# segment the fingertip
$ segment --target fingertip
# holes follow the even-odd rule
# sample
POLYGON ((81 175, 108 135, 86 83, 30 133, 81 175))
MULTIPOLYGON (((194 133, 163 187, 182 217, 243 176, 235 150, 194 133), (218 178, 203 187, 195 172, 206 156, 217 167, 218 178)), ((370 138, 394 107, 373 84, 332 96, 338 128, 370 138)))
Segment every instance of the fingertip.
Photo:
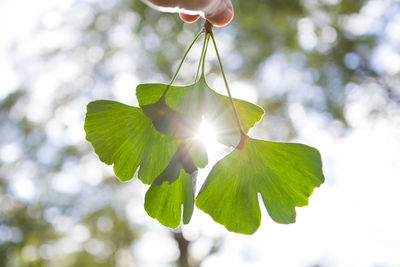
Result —
POLYGON ((192 23, 196 21, 200 18, 200 15, 188 15, 190 14, 179 13, 180 18, 185 22, 190 23, 192 23))
POLYGON ((206 19, 210 21, 214 26, 221 27, 225 26, 231 22, 234 16, 234 13, 232 3, 231 5, 230 1, 227 1, 227 8, 222 12, 218 14, 211 16, 206 16, 206 19))

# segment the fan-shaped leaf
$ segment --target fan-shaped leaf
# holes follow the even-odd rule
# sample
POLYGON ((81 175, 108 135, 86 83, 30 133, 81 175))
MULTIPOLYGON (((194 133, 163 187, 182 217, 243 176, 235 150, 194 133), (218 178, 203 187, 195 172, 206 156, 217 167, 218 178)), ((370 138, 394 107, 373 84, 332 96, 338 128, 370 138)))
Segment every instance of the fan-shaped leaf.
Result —
POLYGON ((261 216, 258 199, 258 193, 260 193, 270 216, 276 222, 286 224, 295 222, 296 215, 295 206, 301 207, 308 204, 308 198, 312 193, 314 188, 320 186, 324 181, 321 159, 318 150, 305 145, 292 143, 279 143, 253 139, 245 137, 241 149, 236 149, 216 164, 208 176, 196 200, 197 207, 207 213, 217 222, 222 224, 230 231, 246 234, 252 234, 257 230, 260 224, 261 216))
POLYGON ((154 127, 152 123, 143 113, 140 108, 136 108, 113 101, 103 100, 98 100, 88 104, 84 127, 86 132, 86 138, 93 146, 101 161, 109 165, 114 164, 114 171, 116 176, 122 181, 126 181, 131 180, 140 164, 140 169, 138 175, 144 184, 151 184, 158 175, 167 167, 178 148, 178 141, 171 137, 159 133, 154 127))
POLYGON ((194 206, 194 194, 196 181, 197 171, 193 172, 191 175, 185 172, 186 171, 181 168, 178 179, 170 184, 167 177, 159 180, 165 180, 160 184, 156 183, 152 185, 145 195, 145 209, 150 216, 156 219, 165 226, 172 228, 177 228, 180 224, 183 216, 183 224, 188 224, 192 215, 194 206), (183 215, 182 214, 182 205, 183 207, 183 215))
MULTIPOLYGON (((217 138, 221 143, 231 146, 237 146, 240 140, 240 132, 237 126, 230 102, 229 98, 213 91, 207 84, 203 74, 199 81, 189 86, 170 86, 163 84, 142 84, 138 86, 136 92, 139 103, 145 113, 153 122, 156 128, 161 132, 179 138, 187 138, 193 136, 196 132, 204 116, 209 123, 217 127, 217 138), (168 86, 168 90, 164 96, 163 93, 168 86)), ((264 112, 262 108, 251 103, 242 100, 234 99, 244 131, 247 132, 253 127, 256 122, 260 120, 264 112)))

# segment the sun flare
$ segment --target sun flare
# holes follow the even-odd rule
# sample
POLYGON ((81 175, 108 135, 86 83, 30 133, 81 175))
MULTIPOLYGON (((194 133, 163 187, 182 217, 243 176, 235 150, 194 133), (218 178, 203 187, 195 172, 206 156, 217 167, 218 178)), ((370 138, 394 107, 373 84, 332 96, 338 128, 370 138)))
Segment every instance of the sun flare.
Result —
POLYGON ((214 127, 203 118, 197 133, 195 137, 196 139, 201 141, 207 148, 211 146, 216 143, 216 131, 214 127))

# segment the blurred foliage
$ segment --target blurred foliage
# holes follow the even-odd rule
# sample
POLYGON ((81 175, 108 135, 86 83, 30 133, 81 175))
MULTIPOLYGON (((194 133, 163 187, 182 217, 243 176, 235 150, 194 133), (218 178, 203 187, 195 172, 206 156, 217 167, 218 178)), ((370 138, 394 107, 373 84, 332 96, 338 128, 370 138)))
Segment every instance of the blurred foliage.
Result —
MULTIPOLYGON (((30 42, 12 45, 8 52, 13 59, 14 68, 20 80, 20 87, 0 101, 0 204, 0 266, 145 266, 134 252, 135 246, 152 227, 132 215, 132 202, 143 210, 139 183, 119 184, 106 168, 101 169, 82 132, 85 107, 90 100, 101 98, 121 100, 128 104, 134 103, 134 87, 140 82, 168 82, 184 49, 200 28, 202 22, 183 24, 175 14, 162 14, 147 7, 140 1, 74 1, 68 8, 51 11, 59 22, 49 26, 45 16, 30 42), (17 190, 21 189, 35 192, 25 198, 17 190), (46 34, 53 34, 52 43, 45 38, 46 34), (27 57, 26 50, 35 52, 27 57), (79 186, 69 185, 75 181, 79 186)), ((295 137, 297 130, 290 108, 294 105, 303 107, 307 114, 317 114, 329 125, 334 122, 344 128, 351 127, 346 109, 355 88, 379 100, 367 109, 373 115, 385 115, 388 108, 397 108, 400 103, 399 80, 398 71, 391 72, 374 67, 372 55, 385 40, 384 29, 391 20, 391 10, 398 9, 400 4, 394 1, 386 1, 378 29, 360 32, 351 29, 351 20, 362 15, 377 1, 291 0, 234 0, 235 19, 228 27, 215 30, 217 41, 222 44, 222 56, 230 82, 243 81, 259 93, 258 103, 268 112, 253 134, 266 138, 285 140, 295 137)), ((176 233, 168 236, 177 245, 167 248, 182 255, 167 257, 167 265, 200 265, 203 258, 197 258, 190 250, 190 242, 176 233)), ((215 60, 208 59, 209 74, 218 73, 215 60)), ((218 253, 219 242, 212 240, 208 253, 218 253)), ((183 72, 180 82, 189 82, 193 71, 183 72)), ((192 70, 197 63, 189 58, 187 68, 192 70)), ((210 75, 210 85, 217 79, 210 75)))

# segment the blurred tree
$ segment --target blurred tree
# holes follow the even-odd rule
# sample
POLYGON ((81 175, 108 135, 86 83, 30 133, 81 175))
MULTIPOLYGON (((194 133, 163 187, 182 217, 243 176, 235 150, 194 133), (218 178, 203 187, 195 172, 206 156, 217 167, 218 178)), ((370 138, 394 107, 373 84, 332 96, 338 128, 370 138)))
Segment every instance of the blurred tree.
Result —
MULTIPOLYGON (((107 167, 101 168, 90 147, 84 139, 83 126, 85 107, 89 101, 98 98, 115 99, 130 104, 135 104, 134 89, 139 82, 166 82, 172 74, 185 47, 201 27, 200 23, 184 24, 174 14, 161 14, 147 7, 140 1, 117 0, 103 1, 73 1, 65 6, 48 10, 29 41, 12 45, 9 51, 21 86, 0 100, 0 221, 0 266, 145 266, 142 258, 135 253, 135 245, 143 239, 144 233, 155 230, 139 215, 143 208, 143 187, 136 182, 120 184, 107 167)), ((258 103, 266 109, 266 117, 253 133, 267 138, 285 140, 295 137, 297 131, 295 118, 289 114, 292 107, 302 107, 310 114, 318 115, 329 125, 340 125, 339 130, 350 126, 347 109, 354 96, 368 94, 380 101, 373 101, 365 110, 372 115, 389 115, 392 108, 398 109, 400 103, 399 76, 400 66, 390 62, 391 55, 399 59, 399 40, 391 35, 389 30, 400 7, 400 3, 395 1, 277 0, 234 1, 235 19, 227 28, 215 30, 217 39, 222 45, 222 56, 231 82, 242 81, 259 93, 258 103)), ((178 230, 166 236, 175 240, 175 246, 168 247, 172 254, 163 258, 169 265, 186 266, 199 266, 208 254, 217 253, 222 241, 211 239, 208 251, 204 258, 196 258, 190 246, 197 240, 189 240, 178 230)), ((196 64, 194 55, 187 63, 187 71, 183 70, 180 82, 189 82, 196 64)), ((210 74, 218 72, 216 62, 211 59, 208 65, 210 74)), ((219 84, 216 75, 209 75, 210 83, 219 84)))

